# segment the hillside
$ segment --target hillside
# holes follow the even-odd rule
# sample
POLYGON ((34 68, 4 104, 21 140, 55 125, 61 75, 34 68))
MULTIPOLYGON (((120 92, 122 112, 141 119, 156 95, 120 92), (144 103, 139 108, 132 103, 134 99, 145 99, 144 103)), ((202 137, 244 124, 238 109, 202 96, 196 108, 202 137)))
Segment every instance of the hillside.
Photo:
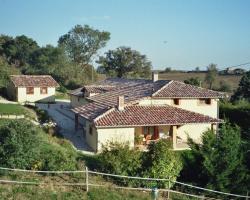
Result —
MULTIPOLYGON (((207 87, 207 85, 204 81, 206 74, 207 73, 192 73, 174 72, 171 72, 167 73, 160 73, 159 76, 160 79, 175 80, 183 81, 187 79, 197 77, 202 81, 202 85, 203 87, 207 87)), ((230 85, 230 86, 233 91, 237 89, 239 82, 242 76, 240 75, 218 75, 216 80, 214 84, 214 87, 217 88, 220 86, 220 81, 225 82, 230 85)))

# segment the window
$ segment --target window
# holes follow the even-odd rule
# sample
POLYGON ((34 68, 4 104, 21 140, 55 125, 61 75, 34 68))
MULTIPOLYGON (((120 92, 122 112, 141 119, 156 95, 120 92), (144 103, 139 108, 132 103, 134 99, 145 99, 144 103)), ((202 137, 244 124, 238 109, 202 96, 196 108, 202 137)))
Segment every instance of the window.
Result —
POLYGON ((33 94, 34 94, 34 88, 32 87, 27 87, 26 90, 26 94, 30 94, 28 95, 33 94))
POLYGON ((205 99, 199 99, 199 104, 202 104, 211 105, 211 99, 207 98, 205 99))
POLYGON ((40 90, 40 94, 47 94, 47 87, 41 87, 40 90))
POLYGON ((173 99, 174 106, 175 105, 180 105, 180 100, 178 99, 173 99))

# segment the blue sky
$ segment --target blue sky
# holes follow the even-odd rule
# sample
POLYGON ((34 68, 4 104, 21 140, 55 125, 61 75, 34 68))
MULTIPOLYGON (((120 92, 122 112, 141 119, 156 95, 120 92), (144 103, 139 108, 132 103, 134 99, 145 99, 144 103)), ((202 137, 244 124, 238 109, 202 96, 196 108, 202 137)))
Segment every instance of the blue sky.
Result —
MULTIPOLYGON (((147 55, 152 62, 155 69, 163 69, 167 67, 171 67, 177 69, 193 69, 198 66, 202 68, 213 62, 217 64, 219 68, 245 63, 250 61, 250 0, 141 0, 71 0, 0 0, 0 33, 14 36, 24 34, 34 39, 42 46, 49 44, 57 45, 58 38, 69 31, 76 24, 87 24, 98 29, 111 32, 111 39, 108 43, 107 47, 100 52, 100 55, 107 50, 116 48, 120 46, 129 46, 147 55)), ((244 67, 249 69, 250 65, 244 67)))

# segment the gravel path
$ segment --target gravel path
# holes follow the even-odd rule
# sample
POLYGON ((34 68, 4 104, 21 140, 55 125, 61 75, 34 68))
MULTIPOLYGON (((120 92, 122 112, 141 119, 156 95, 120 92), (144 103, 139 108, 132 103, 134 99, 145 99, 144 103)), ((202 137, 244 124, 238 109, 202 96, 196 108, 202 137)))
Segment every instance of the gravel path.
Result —
POLYGON ((63 100, 63 101, 58 100, 57 99, 56 104, 50 104, 50 108, 49 109, 47 104, 38 103, 35 105, 41 109, 46 110, 47 110, 49 115, 50 115, 60 128, 60 132, 66 139, 70 140, 75 148, 81 152, 90 154, 93 153, 87 144, 85 139, 84 134, 82 129, 77 131, 75 131, 74 117, 74 113, 73 112, 68 109, 70 109, 70 105, 69 101, 67 101, 63 100))

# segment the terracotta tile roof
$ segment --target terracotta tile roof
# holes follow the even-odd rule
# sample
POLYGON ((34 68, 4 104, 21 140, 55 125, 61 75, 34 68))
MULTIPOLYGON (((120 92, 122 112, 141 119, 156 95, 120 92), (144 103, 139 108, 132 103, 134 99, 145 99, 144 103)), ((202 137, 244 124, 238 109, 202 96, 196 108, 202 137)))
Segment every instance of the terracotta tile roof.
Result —
POLYGON ((82 106, 71 109, 74 113, 78 113, 81 116, 89 120, 93 120, 94 119, 103 113, 110 109, 110 107, 100 104, 96 102, 91 102, 93 103, 89 103, 82 106))
POLYGON ((116 89, 116 90, 99 94, 88 98, 89 100, 103 104, 109 106, 116 106, 117 104, 117 97, 123 95, 125 98, 125 104, 128 103, 136 101, 143 98, 150 97, 154 92, 158 90, 169 82, 170 81, 165 80, 161 80, 154 82, 153 82, 149 80, 142 80, 144 81, 133 82, 129 84, 126 84, 122 87, 116 89))
POLYGON ((170 106, 143 106, 135 105, 133 106, 129 106, 125 107, 125 110, 121 111, 114 109, 106 114, 105 114, 94 121, 97 127, 104 127, 135 126, 170 125, 192 124, 195 123, 217 123, 222 122, 221 120, 204 115, 189 111, 174 107, 170 106))
POLYGON ((49 75, 11 75, 10 78, 13 83, 14 83, 15 87, 57 87, 58 85, 58 83, 49 75))
POLYGON ((158 91, 156 91, 153 95, 153 97, 170 98, 221 98, 225 97, 225 93, 215 91, 187 84, 184 83, 179 81, 172 81, 167 84, 167 85, 163 87, 158 91))
POLYGON ((82 89, 85 89, 87 92, 92 93, 98 94, 114 90, 116 89, 116 87, 111 85, 88 85, 90 86, 86 86, 82 89))
POLYGON ((82 93, 83 87, 79 88, 78 88, 74 90, 72 90, 69 92, 67 93, 70 95, 72 95, 82 97, 83 95, 83 91, 82 93))

